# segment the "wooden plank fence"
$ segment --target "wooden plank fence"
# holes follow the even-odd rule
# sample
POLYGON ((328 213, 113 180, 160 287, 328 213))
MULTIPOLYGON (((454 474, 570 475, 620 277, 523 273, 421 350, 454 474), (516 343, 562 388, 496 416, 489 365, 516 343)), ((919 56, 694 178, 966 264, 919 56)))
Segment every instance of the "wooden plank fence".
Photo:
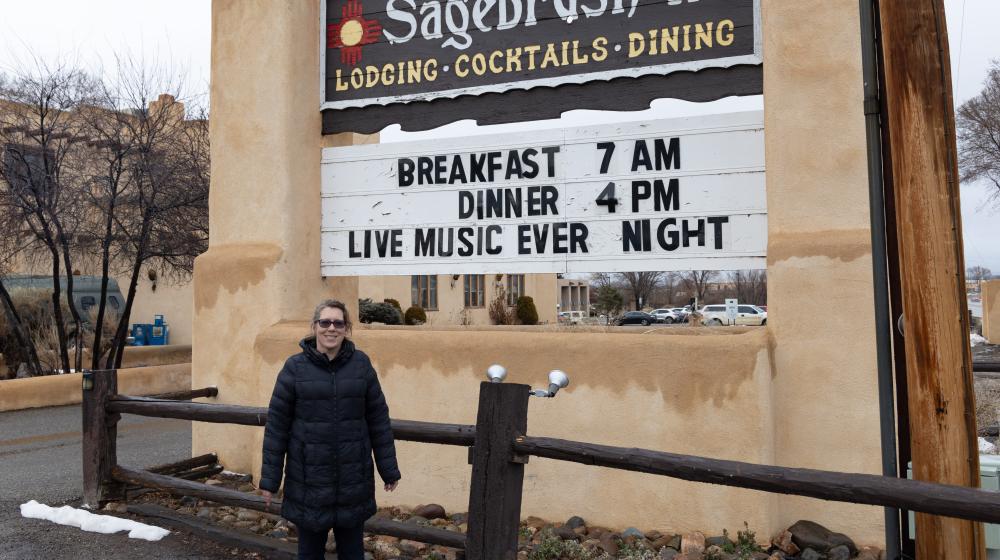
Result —
MULTIPOLYGON (((480 386, 479 408, 476 426, 392 419, 392 427, 397 440, 468 447, 472 467, 467 534, 381 519, 370 519, 365 526, 368 532, 463 549, 468 560, 512 559, 516 558, 524 466, 532 456, 695 481, 841 502, 900 508, 923 513, 1000 524, 1000 492, 873 475, 762 465, 634 448, 626 448, 527 435, 527 405, 531 388, 526 385, 483 382, 480 386)), ((131 397, 116 394, 116 371, 89 371, 91 389, 85 380, 83 403, 83 431, 84 501, 93 506, 120 497, 126 484, 209 500, 226 505, 268 512, 262 497, 170 476, 177 473, 197 471, 215 462, 213 454, 147 470, 117 464, 115 444, 116 424, 121 413, 207 422, 264 426, 268 409, 234 405, 182 402, 162 397, 131 397)), ((280 501, 274 500, 269 511, 280 511, 280 501)))

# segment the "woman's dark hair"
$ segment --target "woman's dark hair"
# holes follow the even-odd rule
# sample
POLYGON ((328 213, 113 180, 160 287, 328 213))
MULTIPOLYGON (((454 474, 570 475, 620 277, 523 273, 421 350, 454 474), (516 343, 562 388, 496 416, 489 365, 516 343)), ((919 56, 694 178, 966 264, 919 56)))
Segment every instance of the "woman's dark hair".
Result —
POLYGON ((352 327, 352 323, 349 312, 345 304, 338 300, 334 299, 326 299, 319 304, 315 309, 312 320, 314 325, 320 318, 322 310, 326 308, 333 308, 341 310, 346 324, 346 329, 349 333, 352 327))

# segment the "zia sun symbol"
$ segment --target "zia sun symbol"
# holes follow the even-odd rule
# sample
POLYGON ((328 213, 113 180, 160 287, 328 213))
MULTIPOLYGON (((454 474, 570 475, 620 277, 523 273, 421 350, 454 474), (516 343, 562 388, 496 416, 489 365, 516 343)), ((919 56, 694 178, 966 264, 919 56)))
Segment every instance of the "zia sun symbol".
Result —
POLYGON ((378 21, 364 18, 360 0, 350 0, 342 7, 342 17, 339 22, 328 24, 327 37, 328 48, 341 49, 341 63, 354 66, 361 60, 362 46, 368 44, 375 43, 382 31, 382 27, 378 21))

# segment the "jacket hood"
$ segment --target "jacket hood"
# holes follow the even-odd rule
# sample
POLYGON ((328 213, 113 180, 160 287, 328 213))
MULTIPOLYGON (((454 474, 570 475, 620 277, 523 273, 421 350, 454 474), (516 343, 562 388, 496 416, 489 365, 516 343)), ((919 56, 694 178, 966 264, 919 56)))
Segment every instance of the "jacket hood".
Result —
POLYGON ((348 361, 353 355, 355 351, 355 344, 350 340, 345 338, 336 357, 332 361, 323 353, 316 349, 316 340, 315 336, 308 336, 300 341, 299 345, 303 352, 310 361, 319 366, 327 369, 339 367, 348 361))

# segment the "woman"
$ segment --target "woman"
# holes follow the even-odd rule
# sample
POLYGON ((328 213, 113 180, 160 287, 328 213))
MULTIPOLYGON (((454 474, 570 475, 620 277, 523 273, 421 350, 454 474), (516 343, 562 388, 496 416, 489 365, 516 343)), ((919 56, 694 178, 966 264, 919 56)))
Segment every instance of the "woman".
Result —
POLYGON ((269 406, 263 446, 263 464, 259 486, 268 505, 281 483, 284 466, 285 490, 281 515, 296 525, 298 532, 298 557, 302 559, 323 558, 328 531, 333 528, 338 557, 342 560, 363 559, 363 523, 376 512, 372 453, 386 491, 394 491, 400 478, 387 405, 374 369, 368 357, 346 337, 352 326, 346 306, 337 300, 325 300, 314 311, 311 335, 300 342, 301 352, 288 359, 278 376, 269 406))

